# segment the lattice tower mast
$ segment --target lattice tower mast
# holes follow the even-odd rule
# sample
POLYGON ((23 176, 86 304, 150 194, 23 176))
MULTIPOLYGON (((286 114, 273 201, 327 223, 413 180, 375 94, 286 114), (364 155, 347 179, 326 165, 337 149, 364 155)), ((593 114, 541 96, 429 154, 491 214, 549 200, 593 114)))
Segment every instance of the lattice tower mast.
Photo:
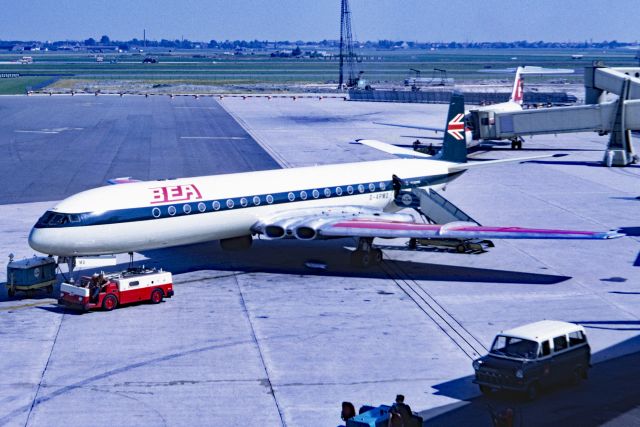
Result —
POLYGON ((348 75, 346 83, 347 87, 351 87, 357 85, 357 79, 355 75, 355 64, 356 56, 354 52, 351 27, 351 13, 348 0, 341 0, 341 17, 340 40, 340 54, 339 58, 340 62, 339 71, 339 88, 342 88, 344 83, 344 76, 345 66, 348 75))

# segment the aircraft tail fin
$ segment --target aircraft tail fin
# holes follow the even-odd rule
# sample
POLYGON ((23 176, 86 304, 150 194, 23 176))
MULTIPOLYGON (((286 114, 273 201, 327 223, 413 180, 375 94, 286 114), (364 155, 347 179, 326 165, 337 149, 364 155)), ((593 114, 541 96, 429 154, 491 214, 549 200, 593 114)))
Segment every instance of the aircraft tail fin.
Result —
POLYGON ((464 104, 464 98, 462 94, 455 91, 452 95, 449 107, 449 111, 447 117, 446 128, 444 136, 442 149, 434 159, 458 163, 465 163, 467 160, 466 130, 464 104))
POLYGON ((523 103, 523 79, 522 75, 523 67, 519 66, 516 70, 516 74, 512 91, 509 101, 522 105, 523 103))

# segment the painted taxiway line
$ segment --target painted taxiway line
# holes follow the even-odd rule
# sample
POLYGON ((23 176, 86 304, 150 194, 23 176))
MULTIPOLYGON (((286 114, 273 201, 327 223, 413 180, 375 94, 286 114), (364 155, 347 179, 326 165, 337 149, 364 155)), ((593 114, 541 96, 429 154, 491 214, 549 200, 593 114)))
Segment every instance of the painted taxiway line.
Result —
POLYGON ((203 140, 245 140, 248 138, 244 137, 227 137, 221 136, 223 137, 217 136, 181 136, 180 139, 184 139, 203 140))

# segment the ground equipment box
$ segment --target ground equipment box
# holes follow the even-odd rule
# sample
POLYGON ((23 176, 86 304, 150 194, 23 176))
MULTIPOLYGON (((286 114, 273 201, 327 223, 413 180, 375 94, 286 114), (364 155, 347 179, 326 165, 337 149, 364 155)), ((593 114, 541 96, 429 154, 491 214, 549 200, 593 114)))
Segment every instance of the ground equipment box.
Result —
POLYGON ((56 274, 57 263, 53 257, 39 257, 35 256, 18 261, 14 261, 12 256, 10 256, 10 261, 7 266, 7 290, 9 297, 13 297, 17 291, 21 291, 28 292, 44 288, 48 293, 53 293, 53 287, 57 281, 56 274))

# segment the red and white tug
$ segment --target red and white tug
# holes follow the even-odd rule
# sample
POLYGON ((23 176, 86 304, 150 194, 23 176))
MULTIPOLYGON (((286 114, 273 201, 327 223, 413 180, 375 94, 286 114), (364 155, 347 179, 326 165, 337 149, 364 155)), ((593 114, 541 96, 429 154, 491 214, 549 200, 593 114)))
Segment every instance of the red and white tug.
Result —
POLYGON ((100 308, 109 311, 120 305, 144 301, 149 301, 154 304, 160 303, 164 298, 171 298, 174 294, 171 273, 162 270, 139 268, 132 268, 119 273, 107 274, 97 274, 81 277, 79 284, 62 283, 58 303, 66 307, 87 311, 100 308))

